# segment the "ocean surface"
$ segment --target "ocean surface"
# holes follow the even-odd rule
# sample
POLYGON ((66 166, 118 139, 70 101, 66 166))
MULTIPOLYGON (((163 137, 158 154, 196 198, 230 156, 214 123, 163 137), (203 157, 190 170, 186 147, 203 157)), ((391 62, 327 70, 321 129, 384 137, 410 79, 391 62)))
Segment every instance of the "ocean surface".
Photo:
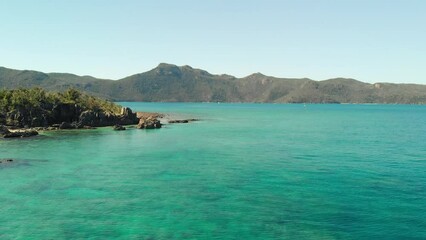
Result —
POLYGON ((293 104, 228 104, 206 103, 120 103, 136 110, 166 113, 173 118, 199 118, 203 120, 194 123, 165 125, 163 129, 114 131, 109 127, 92 130, 75 130, 47 132, 37 137, 25 139, 0 140, 0 158, 15 158, 14 164, 0 165, 0 239, 251 239, 426 239, 426 106, 400 105, 313 105, 293 104))

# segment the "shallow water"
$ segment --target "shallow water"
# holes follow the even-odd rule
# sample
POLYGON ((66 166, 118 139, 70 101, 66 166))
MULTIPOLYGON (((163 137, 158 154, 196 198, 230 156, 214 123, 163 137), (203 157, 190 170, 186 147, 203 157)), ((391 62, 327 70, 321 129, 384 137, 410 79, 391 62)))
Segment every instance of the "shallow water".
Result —
POLYGON ((130 129, 118 132, 108 128, 89 130, 48 132, 34 138, 0 141, 0 157, 17 159, 12 165, 0 165, 0 239, 254 239, 426 239, 426 106, 396 105, 322 105, 175 103, 120 103, 136 110, 169 113, 176 118, 202 118, 198 123, 168 125, 158 130, 130 129))

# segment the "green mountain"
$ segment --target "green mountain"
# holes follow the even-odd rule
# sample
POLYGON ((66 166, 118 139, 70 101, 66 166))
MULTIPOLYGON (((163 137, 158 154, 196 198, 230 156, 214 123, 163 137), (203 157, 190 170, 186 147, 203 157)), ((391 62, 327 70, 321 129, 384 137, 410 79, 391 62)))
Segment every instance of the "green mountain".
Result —
POLYGON ((392 103, 415 104, 426 104, 426 85, 412 84, 401 84, 381 83, 369 84, 352 79, 338 78, 321 81, 316 81, 305 78, 300 79, 288 78, 277 78, 256 73, 243 78, 238 78, 228 75, 215 75, 203 70, 193 68, 189 66, 179 66, 162 63, 150 71, 130 76, 119 80, 109 80, 63 73, 46 73, 24 70, 25 71, 15 70, 0 67, 0 87, 5 89, 39 87, 49 90, 60 91, 73 87, 94 95, 117 101, 144 101, 177 102, 270 102, 293 103, 392 103))

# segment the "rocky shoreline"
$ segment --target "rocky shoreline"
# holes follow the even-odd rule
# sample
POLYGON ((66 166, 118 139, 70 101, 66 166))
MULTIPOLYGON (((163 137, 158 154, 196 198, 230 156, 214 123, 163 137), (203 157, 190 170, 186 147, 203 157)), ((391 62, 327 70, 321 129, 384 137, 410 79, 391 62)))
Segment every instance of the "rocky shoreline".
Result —
POLYGON ((33 129, 25 129, 13 130, 9 130, 6 126, 2 125, 0 125, 0 137, 3 138, 12 138, 25 137, 29 137, 38 135, 38 131, 37 131, 33 129))
POLYGON ((76 110, 77 106, 70 106, 62 105, 59 109, 56 116, 48 121, 39 122, 32 119, 32 121, 27 121, 27 118, 24 113, 9 114, 0 119, 0 138, 10 138, 29 137, 38 135, 38 131, 46 131, 70 129, 92 129, 99 127, 113 126, 113 130, 125 130, 125 125, 133 125, 137 124, 138 128, 143 129, 160 128, 162 123, 157 119, 164 115, 157 113, 153 113, 141 112, 133 113, 130 108, 122 107, 120 114, 116 114, 101 112, 97 112, 88 110, 80 113, 76 110))
MULTIPOLYGON (((45 126, 38 126, 30 127, 26 125, 22 127, 23 123, 18 124, 18 126, 14 125, 8 125, 0 124, 0 138, 24 138, 38 135, 40 131, 68 130, 75 129, 95 129, 98 127, 112 126, 113 130, 118 131, 126 130, 126 126, 135 124, 137 129, 156 129, 161 128, 164 124, 159 120, 165 117, 165 115, 160 113, 144 112, 137 112, 133 113, 131 109, 122 107, 120 115, 110 115, 103 113, 95 113, 88 111, 82 112, 79 117, 73 119, 77 120, 72 122, 66 121, 45 126)), ((184 123, 188 123, 200 120, 198 119, 170 119, 165 121, 169 124, 184 123)), ((59 119, 64 119, 62 115, 59 119)), ((64 114, 69 115, 66 111, 64 114)))
MULTIPOLYGON (((113 126, 113 129, 119 131, 126 130, 125 125, 137 125, 137 129, 154 129, 161 128, 162 124, 159 119, 164 117, 164 114, 143 112, 133 112, 129 107, 122 107, 112 102, 88 95, 71 88, 63 92, 47 92, 39 88, 29 89, 0 90, 0 138, 14 138, 35 136, 38 135, 38 131, 44 131, 68 129, 91 129, 99 127, 113 126)), ((179 120, 169 121, 169 123, 185 123, 193 120, 179 120)))

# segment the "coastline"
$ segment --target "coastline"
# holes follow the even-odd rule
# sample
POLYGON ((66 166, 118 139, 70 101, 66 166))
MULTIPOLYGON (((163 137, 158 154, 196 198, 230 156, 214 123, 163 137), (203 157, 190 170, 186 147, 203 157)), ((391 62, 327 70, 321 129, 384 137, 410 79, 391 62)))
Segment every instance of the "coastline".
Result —
POLYGON ((180 119, 176 119, 172 117, 168 114, 156 112, 143 112, 139 111, 133 113, 130 108, 124 107, 123 108, 122 112, 126 112, 134 116, 138 120, 131 123, 127 122, 124 124, 120 124, 116 122, 106 125, 87 125, 80 127, 72 127, 71 123, 64 122, 60 124, 52 124, 51 126, 41 127, 24 127, 14 126, 0 125, 0 138, 23 138, 35 136, 39 135, 39 133, 55 131, 68 130, 88 130, 106 127, 112 127, 113 130, 126 130, 126 128, 149 129, 161 128, 162 125, 167 124, 173 124, 188 123, 201 120, 196 118, 180 119), (160 121, 161 118, 164 121, 160 121))
MULTIPOLYGON (((137 112, 133 113, 131 109, 123 107, 120 115, 115 115, 97 114, 98 119, 90 119, 90 121, 83 120, 81 116, 84 112, 80 116, 74 117, 80 121, 78 122, 75 121, 71 122, 66 122, 56 123, 45 126, 33 126, 35 127, 14 125, 0 124, 0 138, 18 138, 35 136, 39 134, 39 132, 63 130, 71 130, 94 129, 98 127, 113 127, 114 130, 125 130, 125 126, 136 125, 137 123, 140 128, 146 128, 146 126, 141 127, 139 124, 143 121, 154 121, 159 124, 155 127, 160 129, 161 125, 158 118, 162 118, 164 114, 153 112, 137 112), (109 121, 103 120, 102 115, 109 119, 109 121)), ((18 124, 22 125, 24 124, 20 123, 18 124)))

